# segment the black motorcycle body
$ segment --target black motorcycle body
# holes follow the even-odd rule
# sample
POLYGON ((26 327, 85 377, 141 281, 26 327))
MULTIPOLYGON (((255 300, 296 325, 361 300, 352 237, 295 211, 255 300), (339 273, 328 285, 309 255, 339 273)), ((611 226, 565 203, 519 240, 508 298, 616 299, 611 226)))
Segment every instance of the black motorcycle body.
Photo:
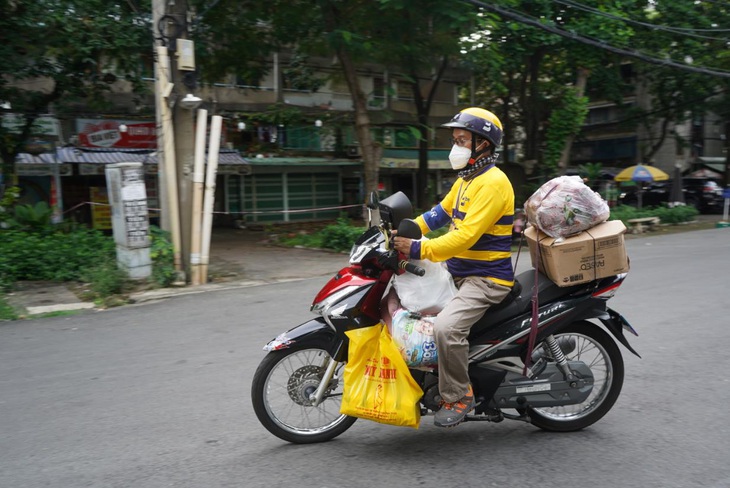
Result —
MULTIPOLYGON (((621 315, 606 305, 627 275, 618 275, 568 287, 559 287, 535 269, 518 274, 513 292, 501 303, 493 307, 472 327, 469 337, 469 372, 478 406, 466 420, 501 421, 505 419, 522 420, 549 431, 575 431, 595 423, 609 411, 618 397, 623 383, 624 365, 617 341, 637 356, 622 332, 637 333, 621 315), (534 348, 527 358, 531 331, 534 336, 534 348), (536 315, 532 307, 535 299, 539 305, 536 315)), ((375 325, 382 320, 381 302, 394 275, 406 271, 422 275, 422 270, 400 259, 390 244, 393 229, 397 228, 400 235, 413 231, 413 221, 400 224, 412 211, 405 195, 398 193, 376 204, 380 214, 380 225, 371 226, 355 243, 350 254, 350 265, 340 270, 315 297, 312 309, 318 316, 280 335, 264 347, 268 352, 255 374, 252 386, 252 400, 257 417, 270 432, 285 440, 296 443, 322 442, 336 437, 348 429, 356 419, 339 413, 342 391, 342 374, 348 351, 347 330, 375 325)), ((436 412, 439 407, 437 368, 410 371, 425 393, 420 401, 422 413, 436 412)))

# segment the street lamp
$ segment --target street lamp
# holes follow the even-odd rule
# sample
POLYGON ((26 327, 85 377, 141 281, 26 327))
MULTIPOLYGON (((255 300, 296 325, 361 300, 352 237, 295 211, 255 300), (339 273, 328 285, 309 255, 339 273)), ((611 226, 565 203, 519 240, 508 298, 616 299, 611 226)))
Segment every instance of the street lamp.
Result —
POLYGON ((184 108, 191 111, 196 109, 202 104, 202 99, 190 93, 189 93, 180 101, 180 105, 184 108))

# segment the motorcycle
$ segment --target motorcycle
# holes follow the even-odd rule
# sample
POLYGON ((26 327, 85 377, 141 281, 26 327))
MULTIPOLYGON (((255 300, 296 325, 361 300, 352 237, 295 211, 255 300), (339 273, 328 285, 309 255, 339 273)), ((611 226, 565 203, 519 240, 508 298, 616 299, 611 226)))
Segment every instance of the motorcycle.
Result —
MULTIPOLYGON (((513 291, 498 305, 492 307, 472 328, 469 335, 469 374, 478 404, 465 420, 499 422, 506 419, 527 422, 543 430, 558 432, 576 431, 592 425, 609 412, 619 396, 624 381, 624 363, 617 341, 638 357, 622 331, 638 335, 625 318, 606 304, 626 279, 624 274, 566 287, 559 287, 533 268, 516 276, 513 291), (540 306, 533 311, 533 302, 540 306)), ((251 392, 255 414, 263 426, 274 435, 289 442, 305 444, 331 440, 348 430, 357 419, 340 413, 344 366, 348 357, 348 340, 344 331, 379 324, 382 318, 381 304, 393 277, 405 271, 423 276, 423 269, 408 262, 391 247, 394 229, 399 235, 416 239, 421 238, 420 227, 408 218, 413 212, 410 200, 399 191, 379 202, 374 193, 367 202, 369 227, 355 242, 349 255, 349 265, 336 273, 314 298, 311 309, 317 316, 283 333, 265 345, 266 354, 254 374, 251 392)), ((427 415, 440 409, 437 367, 431 370, 411 369, 411 374, 424 392, 420 402, 421 415, 427 415)))

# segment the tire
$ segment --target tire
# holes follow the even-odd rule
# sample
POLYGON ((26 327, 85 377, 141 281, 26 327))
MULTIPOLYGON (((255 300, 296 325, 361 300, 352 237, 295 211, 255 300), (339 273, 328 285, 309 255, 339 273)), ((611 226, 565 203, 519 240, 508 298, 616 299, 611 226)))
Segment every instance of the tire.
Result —
POLYGON ((570 336, 576 340, 576 348, 565 357, 570 361, 581 360, 590 367, 594 377, 593 391, 585 401, 579 404, 560 407, 532 408, 527 409, 532 424, 544 430, 554 432, 568 432, 580 430, 591 425, 601 419, 612 407, 616 401, 622 388, 624 376, 624 365, 621 353, 616 343, 610 335, 598 326, 588 321, 581 321, 572 324, 554 334, 555 338, 570 336))
POLYGON ((328 441, 345 432, 358 419, 339 413, 342 396, 342 383, 341 374, 344 368, 344 363, 338 366, 328 389, 319 405, 313 406, 307 397, 319 386, 321 378, 331 358, 326 349, 326 342, 317 343, 271 352, 265 356, 254 375, 251 392, 253 405, 256 416, 265 428, 274 435, 286 441, 299 444, 314 443, 328 441))

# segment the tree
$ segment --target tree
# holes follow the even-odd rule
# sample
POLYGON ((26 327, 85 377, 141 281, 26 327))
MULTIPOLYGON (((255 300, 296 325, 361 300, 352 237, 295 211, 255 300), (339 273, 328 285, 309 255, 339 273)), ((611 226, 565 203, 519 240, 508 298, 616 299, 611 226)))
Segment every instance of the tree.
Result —
POLYGON ((76 101, 85 101, 89 107, 105 107, 105 95, 117 80, 128 81, 137 92, 143 89, 141 77, 140 49, 149 45, 149 15, 132 8, 133 2, 108 2, 101 0, 42 0, 31 2, 0 0, 0 77, 0 100, 22 121, 16 131, 0 124, 0 154, 5 181, 13 183, 16 177, 15 159, 32 133, 32 128, 37 117, 52 110, 59 113, 71 107, 76 101))
POLYGON ((416 204, 424 209, 427 205, 428 151, 431 132, 429 116, 440 83, 447 69, 459 65, 460 40, 463 35, 472 31, 476 25, 477 12, 468 8, 454 8, 454 3, 441 0, 379 0, 378 43, 381 47, 375 50, 378 62, 402 74, 410 86, 417 117, 417 130, 419 134, 419 163, 416 204))
POLYGON ((626 94, 615 88, 623 86, 618 67, 630 61, 638 78, 646 88, 653 105, 638 111, 621 126, 624 130, 634 124, 649 125, 648 143, 641 148, 644 155, 653 154, 671 134, 679 144, 687 144, 679 134, 673 134, 674 125, 702 113, 705 108, 701 101, 710 99, 717 108, 723 104, 711 93, 724 93, 722 69, 728 67, 727 42, 721 19, 727 19, 727 4, 722 2, 617 2, 609 0, 534 2, 503 0, 489 4, 473 1, 500 18, 496 29, 488 29, 485 53, 478 53, 479 60, 490 59, 487 63, 474 63, 489 68, 483 71, 493 86, 478 93, 482 98, 502 101, 502 115, 509 124, 505 146, 511 143, 509 137, 515 124, 524 131, 524 154, 526 160, 558 160, 557 169, 564 170, 574 135, 580 123, 558 127, 559 137, 555 137, 557 111, 578 109, 584 84, 592 96, 619 104, 626 94), (564 89, 572 72, 574 91, 564 89), (557 158, 558 138, 564 138, 561 156, 557 158), (505 79, 504 84, 495 83, 494 79, 505 79))

